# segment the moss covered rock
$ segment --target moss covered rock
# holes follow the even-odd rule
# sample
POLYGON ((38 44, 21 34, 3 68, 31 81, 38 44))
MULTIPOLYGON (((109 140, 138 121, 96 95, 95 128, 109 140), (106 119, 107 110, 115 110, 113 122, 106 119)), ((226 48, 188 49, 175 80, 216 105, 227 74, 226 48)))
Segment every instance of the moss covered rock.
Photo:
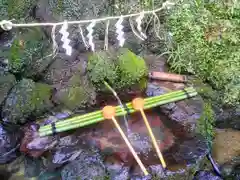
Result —
POLYGON ((46 84, 36 83, 29 79, 23 79, 14 86, 7 97, 2 109, 2 116, 4 121, 14 123, 25 123, 30 115, 37 115, 43 113, 44 111, 49 109, 52 105, 50 101, 51 93, 52 88, 46 84))
POLYGON ((113 52, 105 51, 102 51, 94 53, 88 57, 88 64, 87 69, 89 73, 89 75, 88 75, 90 79, 95 86, 99 88, 103 86, 103 81, 107 80, 109 83, 115 85, 115 84, 118 80, 118 76, 119 74, 117 65, 115 60, 114 59, 113 52))
POLYGON ((7 97, 8 93, 12 87, 13 87, 16 82, 15 76, 11 74, 8 74, 4 75, 0 75, 0 104, 2 104, 6 97, 7 97))
POLYGON ((142 84, 142 80, 147 76, 148 70, 144 60, 129 50, 123 48, 115 52, 112 50, 108 52, 103 51, 97 52, 89 56, 88 67, 87 67, 89 74, 90 79, 96 87, 100 90, 104 90, 103 81, 107 81, 115 89, 121 89, 128 88, 136 84, 142 84))
POLYGON ((47 66, 51 61, 51 56, 46 56, 50 54, 51 54, 51 48, 49 48, 49 43, 41 29, 42 28, 31 28, 17 33, 16 37, 10 49, 8 60, 9 64, 9 70, 14 73, 20 73, 27 77, 30 77, 35 76, 42 72, 47 66))
POLYGON ((69 80, 67 83, 68 84, 64 86, 59 89, 54 97, 54 101, 57 103, 58 103, 71 110, 75 110, 79 108, 82 108, 89 105, 94 105, 95 103, 96 96, 95 89, 89 81, 86 76, 81 77, 77 75, 73 75, 69 80))
POLYGON ((146 77, 148 72, 147 67, 145 63, 144 59, 143 59, 127 49, 120 49, 117 61, 120 74, 120 81, 118 86, 121 88, 128 87, 140 81, 141 79, 146 77))
POLYGON ((47 83, 52 85, 56 90, 52 98, 55 103, 59 105, 72 110, 76 110, 80 107, 94 105, 96 97, 95 88, 94 88, 86 75, 86 70, 87 58, 85 55, 81 54, 78 56, 77 52, 73 52, 72 56, 66 56, 65 54, 59 53, 56 57, 54 61, 49 67, 44 75, 43 80, 47 83))

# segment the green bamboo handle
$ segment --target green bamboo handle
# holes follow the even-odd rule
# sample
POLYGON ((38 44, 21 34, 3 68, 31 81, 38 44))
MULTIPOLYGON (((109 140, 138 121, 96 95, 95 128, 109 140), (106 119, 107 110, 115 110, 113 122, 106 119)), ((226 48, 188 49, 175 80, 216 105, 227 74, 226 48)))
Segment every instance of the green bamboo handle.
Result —
MULTIPOLYGON (((67 126, 66 126, 59 128, 56 129, 56 133, 65 131, 77 128, 82 127, 96 123, 101 121, 105 119, 101 118, 103 117, 99 117, 99 118, 86 121, 82 123, 76 124, 70 124, 67 126)), ((159 101, 158 103, 154 104, 155 107, 161 105, 177 101, 185 99, 189 97, 192 97, 197 95, 197 92, 192 92, 194 93, 188 93, 190 94, 186 95, 175 97, 169 100, 159 101)), ((40 136, 44 136, 51 135, 53 133, 52 130, 46 130, 48 131, 40 132, 40 136)), ((153 107, 151 106, 145 106, 144 110, 145 109, 148 109, 153 107)), ((122 111, 119 115, 120 116, 124 114, 122 111)), ((129 113, 134 112, 133 108, 132 110, 129 111, 131 112, 129 113)))

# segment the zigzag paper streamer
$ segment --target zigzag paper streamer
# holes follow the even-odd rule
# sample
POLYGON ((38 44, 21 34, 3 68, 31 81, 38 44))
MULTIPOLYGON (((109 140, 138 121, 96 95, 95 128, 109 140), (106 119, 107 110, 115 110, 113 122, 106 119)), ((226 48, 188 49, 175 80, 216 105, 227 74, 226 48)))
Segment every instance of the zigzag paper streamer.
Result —
POLYGON ((142 32, 142 26, 141 28, 143 17, 144 19, 144 12, 140 13, 140 14, 136 20, 137 24, 137 28, 141 36, 145 39, 148 37, 142 32))
POLYGON ((117 38, 119 41, 119 46, 123 47, 121 46, 123 46, 125 41, 123 29, 124 26, 122 24, 123 20, 124 20, 122 16, 117 22, 115 26, 116 28, 116 33, 118 34, 117 38))
POLYGON ((94 21, 88 25, 87 28, 88 32, 89 32, 87 36, 89 41, 89 45, 91 46, 92 51, 96 50, 95 49, 95 46, 93 42, 93 36, 92 35, 94 30, 93 29, 93 28, 96 24, 96 22, 94 21))
POLYGON ((65 21, 62 27, 59 32, 63 35, 62 36, 61 40, 63 43, 62 47, 66 50, 66 54, 69 56, 71 56, 72 52, 72 47, 69 45, 70 41, 68 38, 69 34, 67 31, 68 27, 68 25, 67 21, 65 21))

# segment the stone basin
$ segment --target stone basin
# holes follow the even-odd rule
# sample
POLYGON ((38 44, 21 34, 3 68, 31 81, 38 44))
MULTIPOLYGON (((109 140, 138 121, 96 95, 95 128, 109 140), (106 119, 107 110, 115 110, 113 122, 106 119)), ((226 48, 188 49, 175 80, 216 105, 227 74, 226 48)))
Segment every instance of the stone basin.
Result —
MULTIPOLYGON (((197 122, 201 115, 202 111, 202 100, 199 96, 193 98, 178 102, 165 105, 146 111, 146 115, 152 128, 167 165, 167 169, 163 169, 154 149, 146 127, 140 113, 135 113, 127 116, 128 122, 128 130, 126 127, 123 117, 117 117, 117 119, 131 143, 146 167, 152 175, 158 178, 183 177, 193 175, 192 171, 195 171, 200 163, 208 152, 207 144, 205 140, 201 135, 196 133, 197 122)), ((83 171, 85 167, 78 165, 79 170, 71 173, 71 166, 76 166, 76 164, 89 163, 88 168, 92 163, 96 169, 103 169, 100 174, 107 172, 114 180, 121 176, 121 179, 136 178, 143 177, 140 169, 119 133, 110 120, 107 120, 100 123, 83 128, 61 133, 54 136, 42 137, 38 137, 37 131, 38 125, 30 125, 25 132, 28 132, 23 139, 20 149, 23 152, 34 157, 47 156, 50 161, 50 166, 57 167, 62 167, 64 164, 69 163, 64 167, 68 173, 81 177, 90 176, 91 174, 86 174, 89 170, 83 171), (96 156, 101 158, 92 158, 96 156), (82 174, 84 171, 85 175, 82 174)), ((165 93, 170 88, 161 88, 156 84, 149 84, 147 89, 146 96, 153 96, 165 93)), ((44 124, 50 123, 58 118, 45 118, 44 124)), ((62 179, 68 179, 68 175, 64 174, 62 179)))

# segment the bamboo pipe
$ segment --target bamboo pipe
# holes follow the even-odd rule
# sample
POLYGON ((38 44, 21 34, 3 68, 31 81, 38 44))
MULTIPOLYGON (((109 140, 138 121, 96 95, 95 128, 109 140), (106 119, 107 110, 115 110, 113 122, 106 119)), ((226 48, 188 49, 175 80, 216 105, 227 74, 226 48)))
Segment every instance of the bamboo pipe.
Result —
MULTIPOLYGON (((79 116, 73 117, 56 123, 56 126, 67 125, 71 124, 74 122, 81 122, 86 121, 90 119, 91 118, 98 118, 101 113, 100 111, 97 111, 90 113, 79 116), (80 120, 81 118, 81 121, 80 120)), ((152 101, 154 102, 156 99, 156 101, 160 101, 166 98, 174 97, 178 95, 181 96, 186 94, 187 91, 191 97, 191 93, 193 92, 197 92, 192 88, 186 88, 185 91, 181 90, 177 91, 175 91, 162 95, 154 97, 146 98, 145 101, 147 104, 145 104, 145 106, 152 101)), ((51 125, 45 125, 39 129, 40 132, 51 129, 51 125)), ((126 105, 130 111, 132 109, 131 104, 132 103, 127 103, 126 105)), ((118 114, 120 110, 121 112, 120 107, 117 107, 116 112, 117 110, 117 114, 118 114)))
POLYGON ((149 78, 158 80, 167 81, 182 83, 186 83, 187 81, 187 76, 183 75, 173 74, 174 73, 158 72, 154 71, 149 73, 149 78))
MULTIPOLYGON (((59 128, 58 126, 57 128, 57 122, 56 125, 56 133, 65 131, 82 127, 90 125, 104 120, 102 116, 98 116, 93 119, 90 119, 83 122, 79 121, 81 122, 70 123, 72 122, 70 121, 67 122, 69 123, 64 126, 59 128)), ((147 105, 143 108, 146 109, 152 108, 154 107, 165 104, 172 102, 173 102, 185 99, 189 97, 192 97, 197 95, 197 92, 193 92, 186 95, 174 97, 169 100, 161 100, 157 102, 154 102, 157 104, 151 105, 147 105)), ((53 134, 53 132, 51 128, 49 129, 45 129, 41 130, 42 126, 39 130, 39 135, 41 136, 45 136, 53 134)), ((131 113, 134 112, 134 109, 129 109, 130 114, 131 113)), ((119 112, 118 116, 121 116, 122 114, 122 112, 119 112)), ((126 111, 125 113, 127 113, 126 111)))

